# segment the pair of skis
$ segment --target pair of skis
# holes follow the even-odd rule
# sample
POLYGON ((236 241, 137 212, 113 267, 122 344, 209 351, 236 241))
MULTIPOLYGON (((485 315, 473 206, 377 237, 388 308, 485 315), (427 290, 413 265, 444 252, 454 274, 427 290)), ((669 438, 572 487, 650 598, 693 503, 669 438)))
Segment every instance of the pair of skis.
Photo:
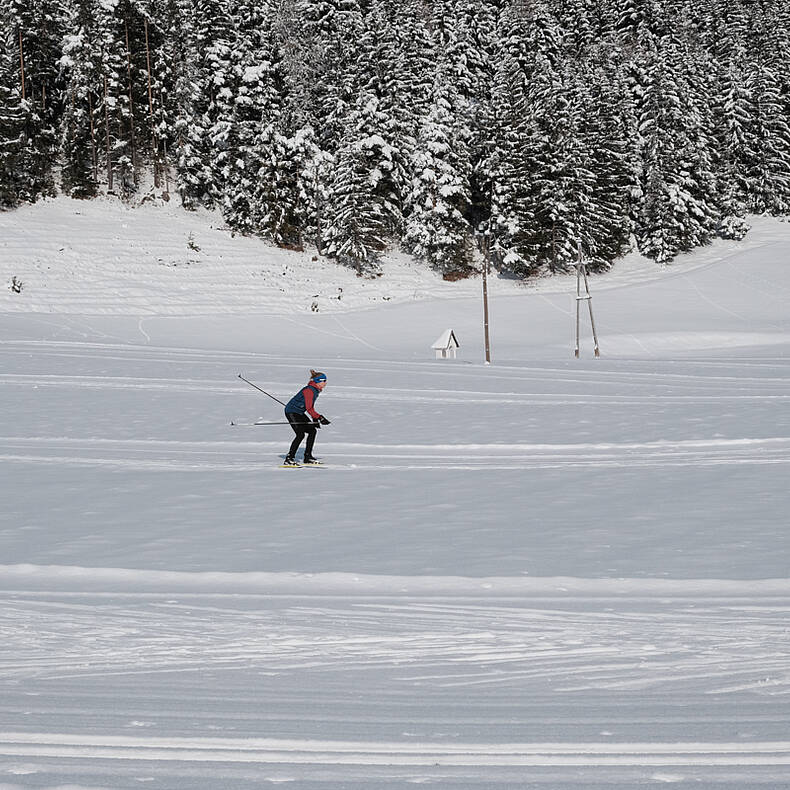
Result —
POLYGON ((315 467, 323 467, 324 465, 322 461, 317 461, 313 462, 296 462, 289 464, 282 463, 279 468, 291 469, 289 468, 315 467))

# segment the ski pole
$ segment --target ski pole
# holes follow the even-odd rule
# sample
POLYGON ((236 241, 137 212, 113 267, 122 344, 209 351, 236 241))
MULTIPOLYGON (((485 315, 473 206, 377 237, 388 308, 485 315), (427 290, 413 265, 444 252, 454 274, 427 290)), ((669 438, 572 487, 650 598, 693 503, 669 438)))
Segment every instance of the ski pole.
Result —
POLYGON ((231 420, 230 425, 236 427, 245 426, 266 426, 287 425, 291 425, 292 423, 286 421, 280 422, 261 422, 243 423, 232 421, 231 420))
POLYGON ((293 423, 285 421, 279 422, 237 422, 232 420, 229 424, 234 427, 244 427, 267 426, 292 425, 297 427, 301 426, 306 428, 313 427, 321 427, 313 422, 307 423, 293 423))
POLYGON ((254 388, 266 395, 270 398, 285 406, 286 404, 274 396, 270 394, 261 388, 257 385, 247 379, 240 374, 238 374, 238 377, 254 388))

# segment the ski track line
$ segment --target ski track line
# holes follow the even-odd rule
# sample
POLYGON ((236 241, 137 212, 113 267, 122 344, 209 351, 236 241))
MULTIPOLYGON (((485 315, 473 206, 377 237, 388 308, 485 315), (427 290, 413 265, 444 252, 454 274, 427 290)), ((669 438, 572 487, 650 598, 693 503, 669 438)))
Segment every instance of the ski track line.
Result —
MULTIPOLYGON (((609 459, 518 461, 505 463, 500 459, 486 463, 471 459, 467 462, 456 459, 444 462, 406 461, 399 463, 345 463, 332 461, 321 464, 320 468, 326 471, 442 471, 489 471, 506 472, 587 468, 609 469, 630 468, 668 468, 730 466, 768 466, 790 464, 790 458, 698 457, 676 458, 664 456, 650 459, 633 458, 618 460, 609 459)), ((205 472, 258 472, 268 470, 278 473, 287 472, 274 460, 262 460, 258 462, 175 461, 171 459, 152 460, 134 459, 90 458, 75 456, 47 456, 0 454, 0 462, 35 464, 111 467, 142 471, 205 472)))
MULTIPOLYGON (((592 399, 588 391, 591 382, 567 380, 566 384, 576 383, 585 388, 579 392, 559 391, 530 392, 465 390, 435 388, 429 389, 339 386, 332 390, 333 398, 357 400, 413 401, 465 403, 528 403, 543 399, 552 404, 559 404, 562 399, 585 399, 591 402, 618 400, 643 404, 655 401, 720 400, 737 400, 745 398, 786 399, 790 396, 784 392, 788 384, 788 379, 763 379, 747 381, 741 377, 713 382, 706 380, 704 386, 684 381, 677 383, 662 383, 661 388, 664 392, 652 392, 648 395, 617 392, 598 394, 592 399), (724 393, 712 392, 714 382, 729 389, 724 393), (732 381, 741 383, 739 391, 730 392, 732 381), (783 391, 777 393, 765 392, 771 386, 783 391), (679 386, 689 393, 679 394, 674 392, 679 386)), ((237 395, 240 391, 238 383, 177 378, 45 374, 39 375, 0 373, 0 384, 39 387, 65 387, 99 389, 186 390, 200 392, 224 392, 237 395)), ((272 382, 268 385, 272 390, 282 392, 290 391, 289 386, 281 382, 272 382)), ((618 382, 622 386, 630 388, 644 387, 629 376, 629 381, 618 382)))
MULTIPOLYGON (((626 384, 635 380, 692 381, 700 383, 742 381, 744 376, 701 374, 698 369, 732 369, 734 363, 751 369, 763 368, 777 374, 777 368, 788 368, 788 360, 782 357, 760 360, 730 357, 727 361, 658 359, 650 363, 668 368, 660 371, 650 370, 590 369, 576 370, 576 365, 548 367, 544 365, 504 363, 495 369, 453 365, 427 360, 392 360, 379 365, 364 359, 344 358, 332 367, 333 372, 350 371, 358 374, 367 372, 376 375, 390 371, 393 366, 415 368, 425 376, 461 376, 465 378, 483 378, 487 381, 518 381, 533 382, 539 380, 562 381, 586 386, 621 381, 626 384), (695 372, 671 372, 678 366, 692 368, 695 372)), ((95 358, 116 360, 125 364, 132 362, 155 364, 201 364, 226 367, 230 359, 259 368, 284 368, 290 371, 303 367, 300 363, 290 358, 254 352, 234 351, 217 351, 159 346, 155 347, 124 344, 115 345, 62 341, 0 341, 0 352, 28 355, 32 352, 84 359, 87 350, 95 358)), ((760 377, 759 382, 787 383, 788 376, 760 377)), ((634 364, 644 364, 644 360, 635 360, 634 364)))
MULTIPOLYGON (((472 605, 466 600, 478 601, 481 596, 508 599, 529 597, 618 599, 625 595, 631 601, 667 599, 666 603, 688 599, 724 606, 732 618, 762 613, 785 614, 790 597, 790 579, 714 579, 531 577, 408 576, 335 572, 284 572, 177 571, 50 565, 13 564, 0 566, 0 579, 18 592, 20 583, 62 592, 73 590, 75 595, 100 594, 132 598, 143 595, 202 596, 221 601, 228 595, 273 596, 293 596, 310 599, 338 596, 342 599, 353 599, 355 607, 363 606, 376 611, 383 605, 377 599, 421 598, 421 604, 410 600, 408 604, 387 603, 387 612, 394 617, 399 612, 410 617, 420 606, 433 617, 454 612, 465 620, 476 613, 491 617, 490 603, 472 605), (359 604, 356 600, 359 595, 371 597, 376 602, 359 604)), ((639 612, 594 613, 594 618, 616 618, 620 623, 640 619, 639 612)), ((543 610, 530 608, 531 616, 538 617, 543 610)), ((61 601, 57 606, 73 606, 61 601)))
POLYGON ((453 744, 438 743, 406 744, 394 742, 330 741, 279 739, 170 738, 114 736, 84 736, 54 733, 0 733, 0 755, 19 757, 221 763, 240 763, 308 765, 409 766, 511 766, 555 767, 658 766, 790 766, 790 742, 720 743, 545 743, 492 745, 479 743, 453 744))
MULTIPOLYGON (((579 453, 618 453, 636 451, 661 452, 667 453, 723 449, 765 449, 790 450, 790 437, 773 437, 751 438, 738 438, 691 439, 674 441, 660 440, 649 442, 523 443, 446 443, 424 444, 404 443, 386 445, 356 442, 328 442, 323 445, 336 451, 367 452, 372 456, 384 457, 389 454, 399 457, 407 451, 415 456, 443 457, 441 450, 455 455, 459 452, 490 453, 492 457, 500 457, 504 454, 516 458, 531 453, 554 453, 566 458, 579 453)), ((201 440, 121 439, 95 438, 0 436, 0 441, 8 446, 38 446, 51 443, 55 447, 69 446, 88 450, 97 446, 113 446, 119 449, 158 449, 170 452, 206 452, 222 448, 227 452, 235 454, 239 452, 239 444, 246 445, 248 450, 257 454, 261 448, 281 446, 282 442, 234 442, 229 440, 211 441, 201 440)))
MULTIPOLYGON (((742 465, 770 465, 790 463, 790 437, 770 437, 761 439, 729 439, 662 441, 643 443, 598 443, 561 445, 539 444, 503 445, 496 444, 374 445, 359 443, 326 443, 323 448, 332 458, 323 469, 392 470, 458 469, 479 470, 514 470, 597 467, 601 468, 742 465), (344 462, 350 457, 359 463, 344 462)), ((162 440, 73 439, 65 437, 0 437, 4 450, 0 460, 13 463, 111 466, 144 470, 158 469, 176 471, 255 471, 268 468, 280 470, 266 452, 280 448, 280 443, 268 442, 238 444, 231 442, 177 442, 162 440)))

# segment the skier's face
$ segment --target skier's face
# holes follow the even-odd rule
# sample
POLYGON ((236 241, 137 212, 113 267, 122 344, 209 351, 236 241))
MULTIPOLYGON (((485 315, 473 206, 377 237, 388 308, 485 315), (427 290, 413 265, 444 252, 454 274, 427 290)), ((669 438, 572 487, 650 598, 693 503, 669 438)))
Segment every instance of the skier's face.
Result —
POLYGON ((314 385, 320 390, 318 391, 323 391, 326 385, 326 381, 322 381, 318 382, 314 382, 314 385))

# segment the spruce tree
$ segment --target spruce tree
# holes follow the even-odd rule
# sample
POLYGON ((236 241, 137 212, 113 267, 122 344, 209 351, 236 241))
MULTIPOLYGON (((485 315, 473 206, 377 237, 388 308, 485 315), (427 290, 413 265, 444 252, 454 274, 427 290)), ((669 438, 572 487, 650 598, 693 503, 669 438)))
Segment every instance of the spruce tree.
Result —
POLYGON ((323 150, 335 152, 346 132, 345 120, 352 113, 358 96, 357 65, 357 45, 363 33, 363 14, 358 0, 302 0, 302 28, 300 33, 305 42, 300 54, 305 70, 302 76, 305 81, 302 102, 305 125, 310 125, 315 130, 317 143, 323 150))
POLYGON ((698 105, 689 89, 688 74, 684 72, 687 62, 683 52, 671 42, 664 42, 664 46, 655 48, 648 68, 649 84, 641 110, 640 129, 643 140, 643 158, 642 196, 637 212, 636 233, 640 249, 644 254, 662 263, 670 262, 677 254, 708 243, 718 222, 715 205, 716 199, 709 153, 705 148, 704 121, 698 105))
POLYGON ((233 94, 231 52, 233 22, 228 0, 197 0, 193 10, 187 0, 178 0, 180 17, 184 20, 184 26, 180 32, 183 38, 181 63, 177 86, 179 110, 176 126, 178 137, 178 158, 177 167, 178 189, 185 207, 194 208, 199 205, 212 206, 222 198, 222 174, 228 163, 228 141, 233 94))
POLYGON ((449 65, 444 61, 437 70, 432 107, 421 127, 412 159, 413 181, 408 203, 408 217, 405 228, 404 243, 406 248, 438 270, 448 279, 469 274, 472 270, 472 230, 464 215, 469 203, 469 174, 471 169, 467 147, 458 131, 459 117, 456 109, 457 93, 449 77, 449 65))
POLYGON ((328 204, 322 235, 326 254, 355 269, 360 276, 379 273, 378 260, 386 245, 387 215, 383 204, 376 194, 378 179, 378 167, 381 151, 378 140, 369 134, 371 119, 376 117, 378 101, 374 95, 361 94, 345 123, 348 130, 337 154, 328 200, 328 204))
POLYGON ((61 125, 61 154, 62 158, 61 183, 65 193, 76 198, 87 198, 95 196, 98 190, 98 167, 99 145, 95 107, 99 104, 99 78, 95 27, 91 0, 74 0, 66 26, 73 32, 64 38, 61 66, 65 75, 65 109, 61 125))
POLYGON ((790 126, 788 113, 790 108, 790 68, 786 61, 790 54, 789 35, 786 30, 775 28, 774 22, 787 21, 790 16, 786 9, 777 15, 770 13, 768 7, 758 4, 749 8, 748 43, 751 55, 745 76, 746 90, 751 98, 751 119, 746 170, 746 178, 750 209, 758 213, 787 214, 790 210, 790 126))
POLYGON ((62 94, 58 77, 57 64, 60 54, 61 22, 62 10, 57 0, 42 0, 32 3, 21 0, 5 0, 3 16, 8 43, 19 68, 15 81, 19 82, 19 107, 11 112, 20 114, 23 119, 22 142, 16 160, 19 171, 16 178, 16 190, 17 200, 33 202, 40 197, 54 194, 53 164, 57 148, 57 130, 62 112, 62 94))
POLYGON ((258 2, 242 2, 237 6, 235 16, 236 38, 232 48, 232 73, 229 99, 232 109, 223 139, 224 150, 219 185, 223 192, 223 212, 230 226, 245 232, 262 231, 259 225, 260 214, 266 211, 256 206, 256 193, 260 190, 259 181, 263 176, 262 169, 268 164, 277 169, 279 161, 268 140, 273 139, 279 122, 281 98, 276 86, 278 66, 280 59, 277 43, 272 31, 270 10, 258 2))
POLYGON ((7 9, 3 9, 0 19, 0 35, 2 42, 0 49, 0 209, 7 209, 17 206, 21 200, 24 191, 21 182, 23 153, 26 141, 25 132, 26 113, 23 106, 18 48, 14 43, 18 38, 16 28, 12 25, 7 9))

